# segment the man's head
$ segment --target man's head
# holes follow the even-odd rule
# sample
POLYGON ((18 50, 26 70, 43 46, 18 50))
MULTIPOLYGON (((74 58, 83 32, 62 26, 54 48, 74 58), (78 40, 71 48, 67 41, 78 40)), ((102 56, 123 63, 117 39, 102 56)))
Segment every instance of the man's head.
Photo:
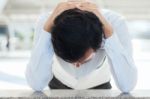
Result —
POLYGON ((82 63, 83 61, 83 64, 86 59, 93 55, 91 54, 95 52, 100 48, 101 45, 103 32, 102 24, 97 16, 91 12, 85 11, 75 8, 74 9, 70 9, 65 11, 55 18, 54 25, 52 28, 52 32, 51 30, 52 36, 52 42, 54 50, 56 55, 63 59, 63 60, 71 63, 78 62, 78 61, 82 63))

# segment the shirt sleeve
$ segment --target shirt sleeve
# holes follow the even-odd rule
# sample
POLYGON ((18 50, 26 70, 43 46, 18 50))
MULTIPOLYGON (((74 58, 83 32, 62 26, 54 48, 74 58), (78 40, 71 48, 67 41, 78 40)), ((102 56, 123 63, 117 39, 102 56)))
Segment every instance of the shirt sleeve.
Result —
POLYGON ((26 79, 28 84, 33 90, 37 91, 41 91, 47 86, 49 82, 52 78, 53 77, 52 70, 52 62, 53 52, 54 54, 53 49, 51 41, 51 34, 43 30, 44 23, 46 18, 47 20, 46 14, 42 14, 39 19, 35 28, 34 41, 34 45, 32 50, 31 57, 28 64, 27 63, 26 73, 25 71, 26 79))
POLYGON ((110 66, 113 77, 117 86, 122 92, 127 93, 133 90, 137 82, 137 69, 134 62, 132 55, 132 49, 130 35, 129 37, 128 30, 126 24, 126 23, 123 17, 119 17, 117 16, 115 21, 114 21, 111 23, 114 29, 114 31, 113 35, 105 40, 105 44, 104 47, 108 57, 108 59, 110 66))

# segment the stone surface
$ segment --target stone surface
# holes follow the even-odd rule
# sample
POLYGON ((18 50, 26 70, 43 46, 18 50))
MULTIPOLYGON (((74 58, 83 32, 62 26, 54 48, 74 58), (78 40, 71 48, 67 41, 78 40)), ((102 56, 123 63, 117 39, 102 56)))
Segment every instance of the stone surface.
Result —
POLYGON ((29 90, 1 90, 0 93, 0 99, 23 99, 21 98, 30 99, 150 99, 150 90, 136 90, 131 92, 127 94, 128 93, 121 93, 120 91, 116 90, 50 90, 52 91, 46 90, 42 92, 36 92, 29 90))

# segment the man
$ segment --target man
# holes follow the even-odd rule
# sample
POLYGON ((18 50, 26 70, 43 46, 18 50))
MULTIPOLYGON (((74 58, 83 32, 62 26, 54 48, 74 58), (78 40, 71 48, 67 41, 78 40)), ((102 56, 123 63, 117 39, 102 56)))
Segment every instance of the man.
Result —
POLYGON ((110 70, 112 74, 116 84, 119 89, 123 92, 130 92, 135 87, 137 80, 137 70, 132 58, 132 51, 131 42, 128 33, 127 27, 123 18, 123 17, 111 11, 105 10, 99 11, 96 5, 92 2, 82 0, 84 1, 71 1, 59 3, 58 5, 51 15, 45 14, 40 18, 36 28, 35 35, 34 46, 29 64, 28 64, 26 72, 26 76, 28 84, 36 91, 42 91, 48 84, 51 89, 111 89, 110 80, 110 70), (107 58, 109 63, 107 65, 107 58))

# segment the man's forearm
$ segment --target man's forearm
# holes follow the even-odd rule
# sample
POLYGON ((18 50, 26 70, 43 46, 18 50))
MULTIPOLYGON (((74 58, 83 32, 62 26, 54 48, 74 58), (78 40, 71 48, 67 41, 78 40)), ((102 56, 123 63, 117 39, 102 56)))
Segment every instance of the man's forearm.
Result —
POLYGON ((118 38, 116 33, 115 32, 112 36, 105 41, 105 45, 104 47, 107 54, 110 65, 110 66, 113 76, 114 79, 118 88, 123 92, 127 93, 133 90, 136 85, 137 81, 137 69, 135 65, 131 54, 129 54, 127 50, 123 47, 118 38))

